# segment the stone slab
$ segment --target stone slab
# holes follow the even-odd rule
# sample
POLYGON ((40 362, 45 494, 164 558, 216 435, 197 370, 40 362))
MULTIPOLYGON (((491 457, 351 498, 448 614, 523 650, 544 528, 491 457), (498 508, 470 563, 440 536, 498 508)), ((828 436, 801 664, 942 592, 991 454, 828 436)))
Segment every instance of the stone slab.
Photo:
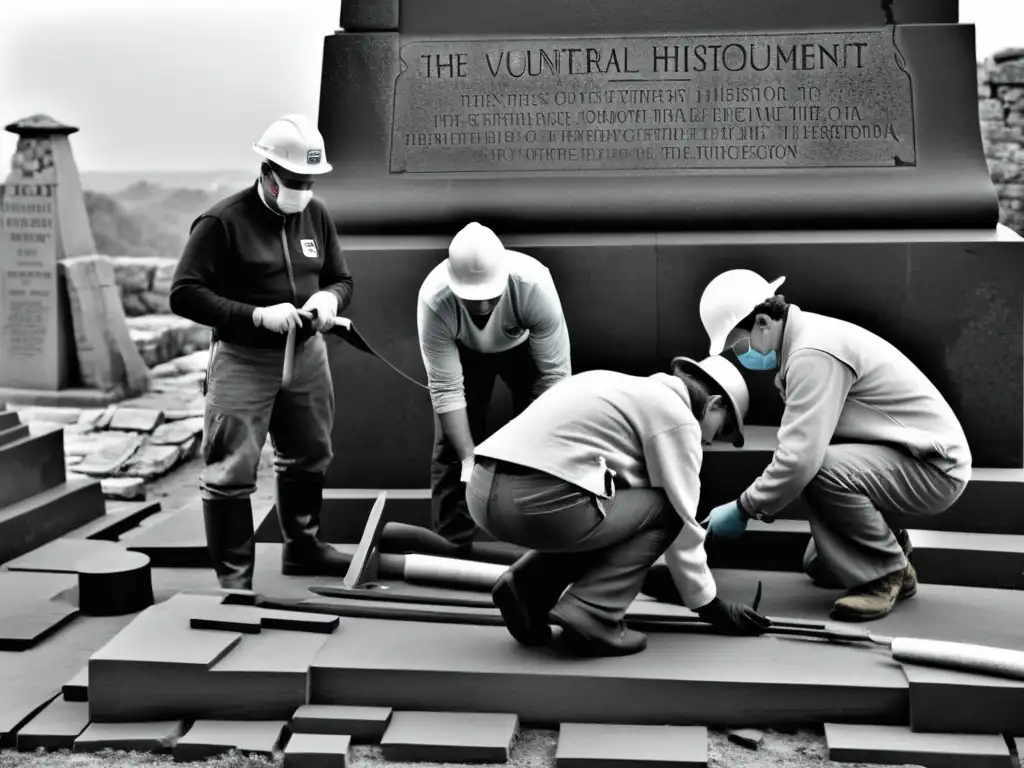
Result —
POLYGON ((508 761, 513 741, 518 732, 519 722, 517 715, 508 713, 478 712, 395 711, 381 741, 383 757, 388 761, 454 763, 503 763, 508 761))
POLYGON ((146 496, 146 486, 143 478, 135 477, 111 477, 101 479, 101 487, 105 497, 109 499, 117 499, 133 501, 144 501, 146 496))
POLYGON ((106 643, 130 621, 130 617, 80 617, 38 646, 19 652, 0 652, 0 742, 4 747, 13 743, 13 736, 19 727, 55 696, 59 695, 63 684, 85 665, 94 651, 106 643))
POLYGON ((145 440, 142 435, 127 433, 102 432, 87 436, 97 442, 97 449, 89 453, 82 461, 75 465, 75 471, 82 474, 99 477, 106 477, 114 475, 122 469, 145 445, 145 440))
POLYGON ((90 479, 82 480, 70 480, 0 510, 0 562, 11 560, 35 549, 103 515, 104 511, 104 501, 99 481, 90 479))
POLYGON ((81 702, 88 702, 88 664, 78 672, 78 673, 62 686, 62 696, 66 701, 81 702))
POLYGON ((76 739, 89 724, 88 704, 79 702, 69 702, 58 696, 27 724, 20 729, 17 736, 17 751, 28 752, 41 748, 49 751, 54 751, 72 748, 76 739))
POLYGON ((1010 753, 1002 735, 972 735, 961 733, 929 734, 914 733, 902 726, 853 725, 825 723, 825 733, 830 761, 842 762, 908 764, 924 766, 924 768, 1007 768, 1010 764, 1010 753))
MULTIPOLYGON (((723 31, 787 28, 872 28, 887 23, 884 9, 869 0, 827 0, 809 5, 795 0, 780 0, 769 7, 736 0, 698 0, 686 3, 656 0, 629 9, 612 0, 594 0, 586 4, 575 0, 527 0, 511 8, 499 2, 464 0, 424 0, 402 6, 401 32, 409 36, 502 35, 600 34, 605 35, 643 34, 658 30, 723 31)), ((957 4, 951 0, 930 0, 894 9, 895 19, 902 24, 956 24, 959 20, 957 4)))
POLYGON ((107 749, 119 751, 137 751, 151 753, 164 753, 172 750, 185 731, 185 723, 181 721, 150 721, 130 723, 91 723, 78 737, 74 743, 74 751, 86 753, 97 752, 107 749))
POLYGON ((351 743, 351 737, 346 735, 298 733, 291 736, 285 748, 283 764, 286 768, 346 768, 348 751, 351 743))
POLYGON ((903 670, 910 686, 910 729, 917 733, 1024 734, 1024 681, 1006 679, 983 675, 931 667, 903 664, 903 670))
POLYGON ((218 604, 223 596, 179 594, 159 607, 90 660, 89 698, 91 718, 96 722, 205 718, 241 720, 289 719, 297 708, 308 701, 308 670, 327 637, 323 634, 301 633, 266 629, 255 635, 189 629, 189 616, 198 606, 218 604))
POLYGON ((107 256, 94 255, 76 255, 61 261, 61 271, 66 282, 79 372, 82 384, 102 390, 116 390, 131 394, 141 394, 148 387, 148 370, 130 337, 112 263, 107 256))
POLYGON ((57 407, 72 406, 91 408, 103 406, 123 400, 127 394, 116 390, 106 391, 83 387, 71 387, 53 391, 30 389, 19 387, 0 387, 0 403, 53 406, 57 407))
POLYGON ((285 721, 258 721, 240 722, 221 720, 202 720, 197 720, 188 731, 174 746, 173 753, 176 762, 187 762, 203 760, 223 754, 233 749, 237 749, 244 754, 272 757, 275 750, 279 748, 285 725, 285 721))
POLYGON ((62 389, 70 383, 74 350, 69 343, 70 327, 68 304, 59 265, 59 241, 57 217, 57 185, 53 183, 8 183, 3 186, 0 202, 3 221, 0 232, 0 305, 4 308, 0 316, 0 386, 55 391, 62 389))
MULTIPOLYGON (((914 547, 912 558, 920 583, 1003 589, 1024 589, 1024 536, 937 531, 907 530, 914 547)), ((733 541, 715 540, 706 545, 709 563, 713 567, 802 571, 802 558, 810 537, 809 524, 804 520, 777 520, 771 523, 751 521, 742 537, 733 541)))
POLYGON ((30 431, 28 426, 19 424, 0 431, 0 446, 2 446, 15 441, 24 439, 30 435, 30 431))
POLYGON ((190 626, 194 629, 200 629, 257 634, 265 628, 287 631, 312 632, 322 634, 329 634, 337 628, 339 621, 337 617, 310 613, 268 610, 255 607, 239 605, 199 605, 190 616, 190 626))
POLYGON ((0 410, 0 430, 8 430, 22 424, 17 411, 13 410, 0 410))
POLYGON ((0 614, 3 618, 0 628, 0 651, 24 651, 37 645, 75 619, 79 613, 71 598, 77 587, 77 579, 73 576, 45 573, 21 573, 4 570, 0 572, 0 614))
POLYGON ((154 432, 164 421, 165 416, 163 412, 153 409, 133 407, 128 405, 124 405, 117 408, 107 428, 112 430, 148 433, 154 432))
MULTIPOLYGON (((187 504, 178 509, 169 511, 162 519, 151 518, 152 524, 139 529, 138 534, 133 536, 126 542, 128 549, 144 553, 150 557, 153 567, 210 568, 201 504, 197 502, 187 504)), ((269 510, 256 505, 253 510, 254 528, 259 528, 269 510)))
MULTIPOLYGON (((721 270, 743 267, 787 277, 785 296, 803 309, 853 321, 895 343, 934 381, 961 418, 978 467, 1019 468, 1024 465, 1024 379, 1024 319, 1012 308, 1024 301, 1024 279, 1015 270, 1024 241, 985 242, 980 235, 952 234, 932 240, 920 233, 844 235, 808 232, 727 237, 709 235, 543 235, 516 237, 497 231, 506 246, 534 256, 552 271, 572 338, 574 372, 603 368, 641 376, 664 370, 673 355, 701 353, 708 345, 696 312, 702 288, 721 270), (982 382, 980 371, 994 372, 982 382)), ((331 437, 336 459, 327 471, 327 486, 338 488, 416 489, 429 487, 429 455, 434 423, 428 397, 369 356, 331 337, 328 348, 338 401, 362 404, 331 437), (402 440, 380 441, 381 435, 402 434, 402 440)), ((424 377, 415 329, 415 297, 425 275, 446 256, 448 237, 345 239, 346 257, 367 290, 387 298, 387 303, 353 307, 350 317, 389 361, 413 377, 424 377)), ((769 376, 743 370, 752 400, 749 424, 764 426, 778 425, 783 408, 769 376)), ((502 387, 496 387, 489 422, 492 429, 512 416, 510 398, 502 387)))
MULTIPOLYGON (((554 44, 569 35, 585 39, 600 37, 623 46, 632 37, 672 37, 675 45, 696 47, 699 35, 716 32, 662 24, 637 36, 618 31, 589 34, 578 28, 558 34, 547 28, 539 36, 514 34, 515 23, 496 35, 454 34, 410 38, 404 33, 342 33, 325 38, 319 125, 338 173, 324 180, 319 193, 344 234, 390 231, 452 233, 470 220, 487 221, 497 232, 734 230, 736 220, 758 229, 891 227, 904 228, 945 226, 991 228, 998 222, 998 205, 978 135, 976 65, 972 26, 952 24, 899 24, 895 37, 904 68, 912 81, 916 166, 896 165, 863 173, 856 168, 832 166, 826 174, 805 169, 766 170, 754 175, 738 171, 695 175, 671 170, 654 174, 604 169, 546 173, 553 160, 543 155, 529 170, 498 172, 493 177, 445 172, 412 175, 391 164, 392 132, 403 105, 398 97, 402 73, 424 61, 402 58, 418 44, 445 41, 454 55, 466 50, 466 71, 437 79, 459 94, 457 113, 437 112, 437 122, 419 144, 440 144, 454 155, 470 144, 486 152, 507 131, 538 142, 549 125, 523 124, 524 109, 504 98, 489 104, 498 77, 474 81, 467 74, 486 64, 469 55, 471 44, 489 43, 493 51, 526 49, 514 41, 530 39, 532 48, 573 46, 554 44), (471 125, 470 114, 487 115, 471 125)), ((623 90, 639 103, 666 102, 678 87, 696 86, 714 65, 701 70, 693 57, 688 72, 676 76, 692 78, 693 83, 625 82, 590 90, 615 97, 623 90)), ((551 122, 558 111, 555 93, 583 93, 593 81, 653 79, 638 64, 616 76, 606 72, 609 56, 600 59, 601 76, 579 67, 571 85, 546 91, 552 103, 551 122)), ((732 88, 771 83, 766 75, 743 71, 728 73, 732 88)), ((878 23, 869 27, 811 27, 820 35, 848 28, 872 35, 881 31, 878 23)), ((519 78, 523 91, 533 91, 536 82, 557 82, 548 74, 519 78)), ((758 37, 745 30, 720 33, 743 46, 758 37)), ((578 18, 596 16, 590 8, 576 5, 578 18)), ((622 128, 612 116, 597 128, 622 128)), ((606 149, 625 149, 623 134, 606 149)), ((733 141, 733 146, 763 146, 755 141, 733 141)), ((784 30, 775 19, 761 30, 784 30)), ((659 146, 700 146, 675 140, 659 146)), ((870 13, 880 21, 886 14, 877 6, 870 13)), ((644 122, 656 131, 672 124, 644 122)), ((787 29, 809 30, 802 21, 787 29)), ((425 117, 431 104, 424 100, 420 104, 425 117)), ((691 87, 687 104, 697 99, 691 87)), ((830 95, 843 98, 838 87, 830 95)), ((721 102, 717 106, 747 106, 721 102)))
POLYGON ((900 667, 883 653, 812 643, 787 643, 778 638, 716 638, 715 644, 696 633, 651 633, 645 653, 625 658, 588 660, 564 659, 550 650, 519 647, 503 627, 400 622, 347 618, 344 631, 330 636, 310 670, 310 703, 393 707, 396 711, 423 709, 468 712, 507 711, 518 715, 524 725, 584 722, 685 725, 698 721, 712 727, 744 726, 753 727, 828 720, 906 723, 908 687, 900 667))
POLYGON ((0 509, 24 500, 34 495, 56 487, 66 480, 63 446, 63 434, 61 428, 51 428, 40 434, 27 436, 0 446, 0 509))
POLYGON ((392 716, 392 709, 388 707, 367 707, 336 705, 310 705, 300 706, 295 712, 289 724, 291 731, 296 734, 302 733, 317 734, 344 735, 349 736, 354 741, 379 741, 385 731, 392 716))
POLYGON ((65 538, 84 538, 116 542, 123 533, 135 528, 146 519, 160 511, 162 504, 158 501, 112 501, 107 498, 104 515, 67 534, 65 538))
POLYGON ((563 723, 559 729, 558 744, 555 757, 557 768, 614 768, 620 766, 634 768, 655 768, 659 766, 685 768, 706 768, 708 763, 707 728, 703 726, 655 726, 603 725, 584 723, 563 723))
POLYGON ((179 446, 175 445, 160 445, 149 443, 141 448, 138 452, 125 462, 121 470, 127 476, 148 479, 154 479, 164 475, 190 453, 192 445, 179 446))

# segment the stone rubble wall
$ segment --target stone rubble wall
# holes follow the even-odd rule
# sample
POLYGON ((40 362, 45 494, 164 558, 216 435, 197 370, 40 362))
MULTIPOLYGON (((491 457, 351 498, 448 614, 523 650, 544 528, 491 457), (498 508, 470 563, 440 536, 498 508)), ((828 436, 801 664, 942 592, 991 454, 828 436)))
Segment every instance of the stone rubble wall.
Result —
POLYGON ((1024 49, 1012 49, 1000 52, 978 65, 979 114, 984 148, 991 175, 1000 201, 1000 222, 1024 236, 1024 49))
POLYGON ((210 329, 171 314, 169 306, 169 294, 177 260, 172 258, 118 256, 111 259, 130 334, 146 364, 152 368, 168 361, 210 347, 210 329))

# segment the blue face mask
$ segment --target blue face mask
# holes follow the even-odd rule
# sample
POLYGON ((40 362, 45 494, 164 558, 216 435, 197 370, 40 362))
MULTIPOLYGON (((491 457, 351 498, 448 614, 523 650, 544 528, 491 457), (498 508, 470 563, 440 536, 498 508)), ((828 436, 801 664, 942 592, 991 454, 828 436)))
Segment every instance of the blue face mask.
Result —
POLYGON ((750 347, 748 350, 742 354, 737 355, 737 359, 740 364, 748 370, 761 371, 774 370, 777 366, 776 352, 773 350, 764 355, 750 347))

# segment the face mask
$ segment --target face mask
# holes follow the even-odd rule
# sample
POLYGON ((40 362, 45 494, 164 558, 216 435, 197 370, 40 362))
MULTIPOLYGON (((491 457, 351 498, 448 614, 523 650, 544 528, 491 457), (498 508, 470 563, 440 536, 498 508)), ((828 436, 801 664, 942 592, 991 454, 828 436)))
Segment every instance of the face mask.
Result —
POLYGON ((286 187, 275 174, 274 181, 278 188, 278 192, 275 199, 277 205, 281 212, 287 215, 301 212, 306 208, 312 197, 312 190, 297 190, 286 187))
POLYGON ((737 355, 737 359, 743 367, 749 370, 760 371, 774 370, 777 366, 776 351, 772 349, 766 356, 750 347, 745 353, 737 355))

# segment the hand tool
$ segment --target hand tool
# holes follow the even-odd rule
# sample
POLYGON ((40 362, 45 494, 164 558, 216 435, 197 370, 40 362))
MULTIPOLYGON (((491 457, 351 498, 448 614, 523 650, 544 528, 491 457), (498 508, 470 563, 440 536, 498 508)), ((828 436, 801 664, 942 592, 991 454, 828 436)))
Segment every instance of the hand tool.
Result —
MULTIPOLYGON (((287 389, 292 381, 294 369, 295 342, 298 326, 291 326, 288 331, 285 348, 285 353, 282 374, 282 389, 287 389)), ((308 320, 304 315, 301 327, 305 331, 318 316, 318 310, 314 309, 303 314, 308 315, 308 320)))

